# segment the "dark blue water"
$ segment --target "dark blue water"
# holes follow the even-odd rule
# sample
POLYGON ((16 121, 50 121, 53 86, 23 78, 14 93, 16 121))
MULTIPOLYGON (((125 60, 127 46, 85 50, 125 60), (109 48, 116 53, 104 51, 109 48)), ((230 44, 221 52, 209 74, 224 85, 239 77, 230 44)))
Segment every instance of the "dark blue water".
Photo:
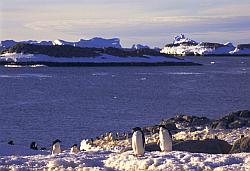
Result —
POLYGON ((161 119, 171 117, 178 113, 182 113, 196 115, 201 115, 213 118, 217 118, 231 111, 246 109, 250 109, 250 58, 238 57, 189 57, 189 58, 204 64, 204 66, 167 67, 99 67, 51 68, 47 67, 41 68, 8 68, 0 67, 0 142, 6 142, 11 139, 18 144, 27 145, 34 140, 40 144, 46 146, 51 144, 52 140, 58 138, 62 140, 65 145, 70 145, 74 143, 79 143, 81 139, 93 137, 108 131, 120 131, 129 130, 135 126, 141 126, 158 124, 161 119), (214 60, 215 64, 211 64, 214 60))

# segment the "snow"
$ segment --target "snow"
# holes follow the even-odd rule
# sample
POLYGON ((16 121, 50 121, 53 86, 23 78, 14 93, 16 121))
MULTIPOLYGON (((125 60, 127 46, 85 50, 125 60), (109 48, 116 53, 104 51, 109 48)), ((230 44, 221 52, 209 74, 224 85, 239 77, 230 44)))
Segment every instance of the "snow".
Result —
MULTIPOLYGON (((131 140, 110 141, 106 140, 96 140, 95 145, 90 145, 90 140, 83 140, 81 143, 81 148, 86 150, 75 154, 68 149, 57 155, 53 155, 48 151, 32 150, 22 146, 4 144, 0 144, 0 170, 31 170, 92 170, 168 170, 238 170, 250 170, 250 153, 222 154, 191 153, 182 151, 161 152, 157 151, 150 152, 146 152, 143 157, 138 157, 134 156, 132 151, 121 152, 121 149, 131 146, 131 140)), ((231 143, 233 143, 242 134, 247 136, 250 132, 250 128, 243 128, 232 130, 210 130, 207 128, 196 131, 191 134, 184 130, 174 135, 174 139, 191 139, 198 134, 202 135, 206 134, 210 136, 217 135, 219 139, 224 139, 231 143)), ((155 134, 152 136, 147 135, 146 142, 155 141, 159 135, 155 134)))
POLYGON ((244 48, 246 49, 239 49, 234 46, 231 42, 228 42, 224 44, 220 44, 223 46, 215 48, 206 46, 203 42, 198 42, 185 37, 183 34, 182 34, 175 37, 172 46, 168 46, 164 47, 161 51, 163 53, 174 55, 179 55, 183 56, 188 55, 249 55, 250 53, 250 49, 244 48))
POLYGON ((190 46, 180 44, 179 46, 168 47, 164 47, 161 51, 161 53, 163 53, 175 55, 183 55, 181 56, 190 55, 224 55, 222 54, 228 55, 232 54, 231 52, 235 50, 235 47, 230 45, 233 45, 231 44, 224 44, 224 46, 217 48, 210 48, 205 46, 200 43, 198 45, 194 45, 190 46))
POLYGON ((171 57, 157 56, 134 57, 118 57, 110 55, 103 55, 95 57, 79 57, 73 58, 75 57, 70 58, 60 57, 53 57, 45 55, 37 54, 23 54, 11 53, 7 53, 0 56, 0 61, 19 62, 86 62, 101 63, 120 62, 118 63, 137 62, 145 62, 149 63, 162 62, 187 62, 187 60, 182 60, 175 58, 171 57))
MULTIPOLYGON (((33 169, 60 170, 58 169, 76 170, 80 169, 85 170, 105 170, 109 169, 118 170, 210 170, 214 169, 219 170, 250 170, 250 157, 249 153, 227 154, 211 154, 193 153, 176 151, 168 152, 146 152, 143 157, 135 157, 132 151, 128 151, 123 153, 117 153, 117 152, 101 150, 80 152, 76 154, 71 154, 68 150, 56 155, 45 154, 25 155, 20 155, 12 156, 14 155, 4 156, 0 155, 0 169, 33 169)), ((4 146, 0 145, 1 149, 4 146)))
POLYGON ((26 156, 31 155, 44 154, 48 154, 50 153, 46 151, 42 151, 32 150, 27 147, 18 146, 18 145, 1 144, 0 145, 0 156, 26 156))
POLYGON ((144 157, 136 157, 130 151, 120 154, 111 154, 108 159, 104 162, 107 167, 116 168, 114 169, 121 170, 170 170, 168 171, 175 170, 202 170, 225 169, 240 170, 238 169, 245 170, 250 169, 250 165, 248 162, 250 158, 249 154, 245 153, 237 154, 219 155, 215 155, 198 153, 178 152, 179 151, 165 152, 147 152, 144 157))
POLYGON ((180 35, 175 36, 173 43, 174 44, 189 43, 193 44, 197 44, 197 42, 188 38, 186 38, 184 34, 180 34, 180 35))
POLYGON ((132 47, 132 49, 149 49, 150 47, 146 45, 136 44, 135 43, 132 47))
POLYGON ((116 38, 109 39, 99 38, 101 37, 96 37, 88 40, 82 39, 76 42, 70 42, 58 39, 53 41, 38 41, 34 40, 22 41, 18 42, 13 40, 8 40, 0 41, 0 49, 3 49, 8 48, 17 44, 20 43, 32 44, 37 45, 69 45, 79 47, 91 47, 102 48, 107 47, 122 48, 121 44, 120 43, 120 39, 116 38))

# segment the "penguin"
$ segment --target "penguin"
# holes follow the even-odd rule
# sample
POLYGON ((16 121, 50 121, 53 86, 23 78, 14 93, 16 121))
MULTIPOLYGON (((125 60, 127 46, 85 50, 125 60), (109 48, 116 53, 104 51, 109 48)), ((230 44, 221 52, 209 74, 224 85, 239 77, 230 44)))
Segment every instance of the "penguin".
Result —
POLYGON ((12 140, 7 143, 10 145, 14 145, 14 142, 12 140))
POLYGON ((172 136, 170 132, 168 131, 164 125, 161 125, 159 131, 159 144, 161 151, 165 152, 169 152, 172 151, 172 136))
POLYGON ((91 145, 95 144, 94 143, 94 139, 93 138, 89 139, 91 140, 91 145))
POLYGON ((61 150, 60 145, 61 141, 59 139, 55 139, 57 140, 53 141, 52 148, 52 154, 57 154, 61 153, 61 150))
POLYGON ((113 141, 113 134, 114 133, 110 132, 108 134, 108 141, 113 141))
POLYGON ((77 144, 73 144, 75 145, 72 145, 70 152, 73 153, 77 154, 79 151, 78 146, 77 148, 77 144))
POLYGON ((30 145, 30 149, 37 150, 38 150, 38 147, 36 142, 32 142, 30 145))
POLYGON ((141 129, 140 127, 135 127, 134 129, 133 127, 132 143, 132 148, 135 156, 143 156, 145 152, 145 138, 144 134, 141 129))

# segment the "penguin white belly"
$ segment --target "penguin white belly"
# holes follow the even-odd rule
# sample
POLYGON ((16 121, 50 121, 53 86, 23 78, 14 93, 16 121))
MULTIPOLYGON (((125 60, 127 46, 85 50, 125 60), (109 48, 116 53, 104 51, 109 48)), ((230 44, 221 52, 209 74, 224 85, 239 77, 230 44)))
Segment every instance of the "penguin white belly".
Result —
POLYGON ((52 150, 52 154, 57 154, 61 153, 60 143, 57 143, 53 145, 52 150))
POLYGON ((79 151, 79 149, 75 146, 71 147, 71 148, 70 152, 73 153, 77 154, 79 151))
POLYGON ((160 129, 159 134, 160 147, 161 151, 163 151, 167 152, 172 151, 172 138, 171 138, 169 133, 168 131, 164 129, 160 129))
POLYGON ((145 151, 145 148, 143 142, 142 133, 139 131, 137 131, 133 133, 132 140, 132 145, 133 151, 135 155, 143 155, 145 151))

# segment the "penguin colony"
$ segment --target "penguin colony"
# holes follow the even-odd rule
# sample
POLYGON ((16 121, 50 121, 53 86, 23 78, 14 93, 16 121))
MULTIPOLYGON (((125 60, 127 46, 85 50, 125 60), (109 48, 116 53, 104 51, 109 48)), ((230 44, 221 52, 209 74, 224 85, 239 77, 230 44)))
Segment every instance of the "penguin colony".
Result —
MULTIPOLYGON (((141 128, 140 127, 136 127, 132 129, 132 147, 134 155, 138 157, 143 156, 145 152, 145 136, 141 128)), ((158 143, 160 148, 162 152, 168 152, 172 151, 172 137, 171 133, 167 130, 165 126, 161 125, 160 124, 159 135, 159 139, 158 143)), ((57 138, 52 144, 51 154, 55 155, 61 153, 61 141, 57 138)), ((102 139, 110 141, 117 140, 119 140, 119 133, 113 134, 110 132, 105 135, 101 136, 102 139)), ((78 144, 75 144, 71 146, 70 152, 76 154, 80 151, 77 145, 78 144)), ((38 150, 38 146, 36 142, 32 142, 30 145, 30 149, 37 150, 38 150)), ((128 133, 124 133, 121 137, 128 139, 128 133)), ((8 144, 13 145, 14 145, 14 141, 9 141, 8 144)), ((91 143, 92 145, 94 141, 91 137, 91 143)), ((46 148, 41 148, 41 150, 46 150, 46 148)), ((100 139, 99 137, 96 139, 100 139)))

